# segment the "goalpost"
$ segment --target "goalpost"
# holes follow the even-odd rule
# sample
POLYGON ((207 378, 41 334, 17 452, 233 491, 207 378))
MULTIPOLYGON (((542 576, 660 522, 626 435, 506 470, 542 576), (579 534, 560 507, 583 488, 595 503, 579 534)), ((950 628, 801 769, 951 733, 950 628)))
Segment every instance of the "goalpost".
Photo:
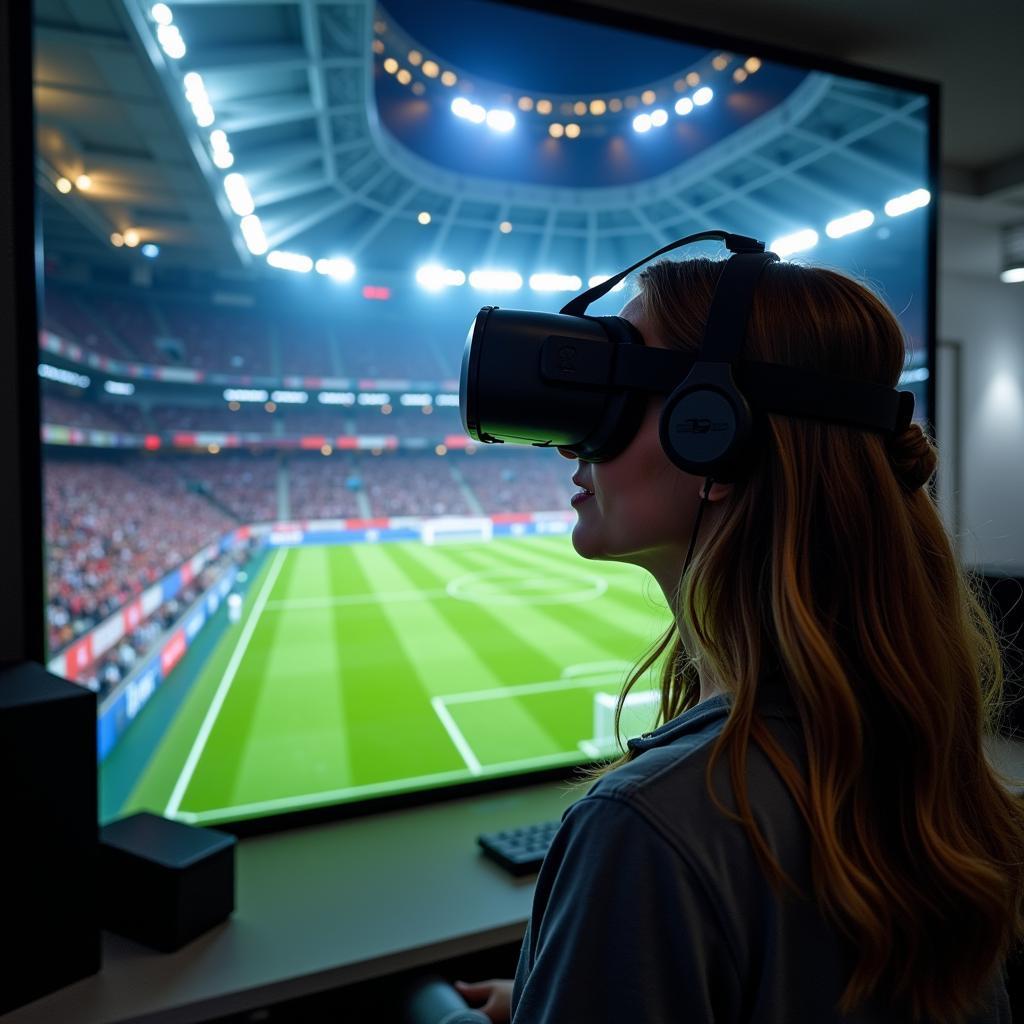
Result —
POLYGON ((434 519, 424 520, 421 525, 421 537, 424 544, 433 545, 448 543, 479 541, 490 541, 493 537, 493 524, 490 518, 482 517, 440 517, 434 519))

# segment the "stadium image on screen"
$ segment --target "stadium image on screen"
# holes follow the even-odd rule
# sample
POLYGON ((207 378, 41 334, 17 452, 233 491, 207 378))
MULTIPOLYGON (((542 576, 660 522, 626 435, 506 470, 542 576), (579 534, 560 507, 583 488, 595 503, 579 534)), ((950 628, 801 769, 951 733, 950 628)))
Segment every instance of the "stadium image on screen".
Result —
MULTIPOLYGON (((682 235, 714 228, 762 238, 781 258, 841 270, 868 284, 900 316, 909 355, 899 386, 915 391, 919 420, 930 418, 932 113, 926 94, 701 38, 671 39, 483 0, 331 4, 110 1, 80 33, 38 33, 35 107, 45 276, 40 344, 49 667, 97 693, 102 819, 144 809, 198 824, 251 823, 314 811, 340 813, 596 763, 657 723, 656 665, 632 692, 615 735, 615 702, 629 673, 671 621, 658 585, 634 565, 580 559, 571 544, 574 465, 551 450, 472 442, 459 419, 459 374, 467 328, 482 305, 556 311, 573 295, 682 235), (109 17, 128 30, 130 46, 98 46, 109 17)), ((589 310, 614 315, 633 292, 628 279, 589 310)), ((37 21, 59 23, 63 0, 36 0, 37 21)), ((723 247, 709 242, 670 256, 725 258, 723 247)))

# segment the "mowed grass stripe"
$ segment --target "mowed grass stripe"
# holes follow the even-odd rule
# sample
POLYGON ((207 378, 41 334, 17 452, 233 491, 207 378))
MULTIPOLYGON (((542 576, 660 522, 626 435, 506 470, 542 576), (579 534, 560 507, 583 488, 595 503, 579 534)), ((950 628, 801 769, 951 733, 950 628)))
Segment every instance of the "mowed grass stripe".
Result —
MULTIPOLYGON (((333 637, 335 622, 328 609, 265 611, 253 641, 263 643, 260 635, 274 620, 276 628, 261 667, 265 679, 254 710, 231 801, 238 805, 348 787, 352 779, 349 751, 349 730, 341 697, 346 683, 333 637)), ((280 593, 287 596, 330 591, 329 552, 323 549, 298 549, 289 553, 290 572, 280 593)))
MULTIPOLYGON (((251 735, 254 714, 261 690, 268 678, 264 669, 265 662, 276 641, 280 620, 274 616, 261 619, 256 627, 204 747, 180 806, 183 811, 197 811, 232 806, 235 784, 245 747, 251 735)), ((295 563, 284 552, 285 560, 269 595, 270 600, 286 588, 295 563)), ((243 628, 257 595, 251 591, 242 618, 243 628)))
MULTIPOLYGON (((438 600, 397 604, 386 609, 408 658, 413 661, 430 711, 429 698, 461 692, 480 690, 550 677, 551 660, 530 649, 520 652, 515 639, 502 624, 475 606, 445 598, 438 600)), ((546 729, 515 701, 506 701, 496 707, 492 725, 465 738, 481 765, 506 760, 500 734, 515 737, 516 757, 524 758, 557 752, 562 748, 546 729)), ((358 549, 357 555, 383 591, 411 585, 423 590, 443 589, 446 579, 411 556, 421 545, 398 543, 358 549)), ((456 718, 457 707, 449 709, 456 718)))
MULTIPOLYGON (((555 605, 534 606, 517 603, 488 609, 486 605, 450 598, 439 603, 443 614, 489 621, 489 629, 506 642, 511 685, 559 680, 568 665, 621 660, 618 650, 595 640, 593 633, 585 634, 564 626, 548 613, 555 605), (536 667, 532 677, 515 672, 530 659, 536 667)), ((517 757, 518 737, 503 725, 513 703, 551 738, 551 752, 575 750, 580 740, 589 737, 589 732, 580 728, 580 720, 589 724, 592 717, 592 695, 581 689, 567 685, 564 691, 551 691, 542 696, 531 694, 484 701, 452 704, 449 711, 469 738, 485 735, 493 763, 517 757)), ((465 544, 440 547, 409 546, 401 552, 402 560, 409 559, 448 582, 461 576, 474 565, 467 560, 465 544)), ((483 544, 471 550, 489 552, 488 568, 503 570, 508 566, 507 559, 483 544)), ((615 683, 606 688, 617 691, 615 683)))
POLYGON ((560 552, 540 553, 528 542, 509 543, 501 541, 475 547, 459 546, 458 554, 480 568, 486 567, 491 547, 506 566, 574 575, 596 575, 608 580, 608 590, 601 596, 592 600, 540 606, 546 614, 569 628, 593 638, 600 637, 629 661, 636 660, 671 622, 666 608, 652 605, 640 588, 646 584, 642 577, 632 575, 609 579, 604 570, 607 566, 588 563, 581 566, 579 556, 560 552))
MULTIPOLYGON (((440 690, 437 652, 448 650, 450 662, 457 660, 450 650, 458 641, 431 616, 429 602, 401 602, 391 608, 378 602, 332 607, 333 639, 347 681, 341 697, 350 736, 350 758, 355 786, 467 768, 429 702, 433 687, 440 690)), ((326 550, 334 595, 358 587, 362 592, 391 591, 411 586, 394 568, 385 549, 396 545, 352 545, 326 550)))
MULTIPOLYGON (((178 708, 162 739, 128 797, 119 809, 119 815, 145 810, 163 814, 218 685, 229 662, 244 623, 239 623, 227 627, 206 664, 197 670, 199 674, 182 705, 178 708)), ((256 564, 248 590, 248 600, 255 600, 272 565, 273 552, 261 555, 262 562, 256 564)), ((176 686, 177 680, 174 675, 164 682, 150 703, 168 697, 169 688, 176 686)), ((185 661, 199 649, 192 647, 175 671, 187 671, 185 661)), ((156 710, 148 705, 141 714, 152 714, 156 710)))
MULTIPOLYGON (((612 660, 621 656, 614 637, 611 642, 599 630, 578 627, 587 624, 583 620, 570 624, 555 611, 570 607, 570 602, 531 603, 526 600, 520 602, 501 603, 489 608, 483 602, 479 606, 500 628, 512 632, 522 644, 539 652, 547 663, 546 673, 533 679, 558 679, 567 665, 589 662, 612 660)), ((410 553, 416 558, 446 574, 447 582, 480 571, 519 571, 520 566, 512 562, 513 546, 495 548, 492 544, 460 545, 439 547, 421 547, 410 553)), ((597 603, 598 599, 571 605, 577 607, 597 603)), ((473 602, 454 600, 454 604, 463 604, 476 608, 473 602)))

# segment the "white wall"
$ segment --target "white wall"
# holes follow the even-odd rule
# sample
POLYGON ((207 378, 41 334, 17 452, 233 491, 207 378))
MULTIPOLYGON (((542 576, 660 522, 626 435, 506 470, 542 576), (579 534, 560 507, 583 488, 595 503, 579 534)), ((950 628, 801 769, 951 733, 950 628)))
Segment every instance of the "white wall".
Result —
POLYGON ((958 524, 958 545, 967 565, 1024 573, 1024 284, 1007 285, 1000 282, 1000 236, 997 226, 943 216, 940 227, 937 337, 940 347, 937 371, 937 418, 940 453, 939 500, 948 525, 958 524), (953 368, 953 347, 942 348, 944 342, 959 343, 961 376, 958 389, 949 376, 953 368), (955 411, 953 404, 956 390, 960 397, 960 439, 954 437, 955 411), (952 478, 959 477, 959 493, 953 494, 952 478), (955 464, 959 452, 959 473, 955 464))

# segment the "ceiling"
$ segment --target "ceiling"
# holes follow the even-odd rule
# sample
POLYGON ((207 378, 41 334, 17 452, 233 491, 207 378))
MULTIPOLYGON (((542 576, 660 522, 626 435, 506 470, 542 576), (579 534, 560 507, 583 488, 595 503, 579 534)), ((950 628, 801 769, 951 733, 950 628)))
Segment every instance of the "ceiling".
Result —
MULTIPOLYGON (((401 122, 409 107, 370 52, 371 23, 379 23, 372 0, 179 0, 171 3, 190 47, 179 68, 162 56, 141 0, 35 0, 37 31, 36 97, 41 185, 49 241, 66 253, 92 258, 99 242, 107 259, 138 259, 137 253, 112 250, 109 234, 132 227, 191 269, 242 270, 253 264, 207 148, 180 90, 181 70, 201 70, 264 224, 270 248, 298 246, 325 257, 333 238, 352 239, 353 256, 383 267, 391 254, 420 256, 426 235, 416 223, 417 210, 436 211, 428 257, 441 248, 516 258, 620 266, 625 255, 706 226, 707 216, 759 217, 769 230, 785 230, 787 212, 815 205, 834 211, 843 200, 865 202, 859 191, 888 172, 890 192, 920 172, 912 163, 875 163, 856 147, 865 137, 875 152, 903 152, 919 128, 914 107, 897 94, 872 96, 807 75, 780 85, 771 108, 747 127, 743 148, 710 145, 675 171, 648 174, 641 202, 634 187, 595 188, 581 210, 578 193, 551 181, 508 182, 498 191, 439 150, 426 152, 401 122), (834 189, 813 188, 792 159, 832 161, 834 189), (93 179, 90 191, 58 195, 53 182, 86 169, 93 179), (513 220, 519 230, 504 238, 497 225, 513 220)), ((1024 118, 1011 99, 1024 94, 1024 71, 1015 52, 1024 33, 1024 4, 990 4, 975 28, 952 4, 929 5, 927 19, 875 0, 853 6, 833 0, 690 1, 684 9, 660 0, 603 5, 752 39, 942 83, 943 210, 963 218, 999 225, 1024 221, 1024 118)), ((420 34, 398 41, 444 45, 438 14, 467 0, 436 0, 427 18, 414 19, 417 4, 391 0, 420 34)), ((541 61, 530 73, 547 77, 544 87, 585 85, 594 61, 581 46, 555 73, 541 61)), ((464 47, 444 56, 461 69, 474 58, 471 32, 464 47)), ((655 53, 647 62, 650 85, 663 73, 655 53)), ((899 237, 888 245, 895 266, 900 262, 899 237)), ((374 37, 392 46, 387 32, 374 37)))

